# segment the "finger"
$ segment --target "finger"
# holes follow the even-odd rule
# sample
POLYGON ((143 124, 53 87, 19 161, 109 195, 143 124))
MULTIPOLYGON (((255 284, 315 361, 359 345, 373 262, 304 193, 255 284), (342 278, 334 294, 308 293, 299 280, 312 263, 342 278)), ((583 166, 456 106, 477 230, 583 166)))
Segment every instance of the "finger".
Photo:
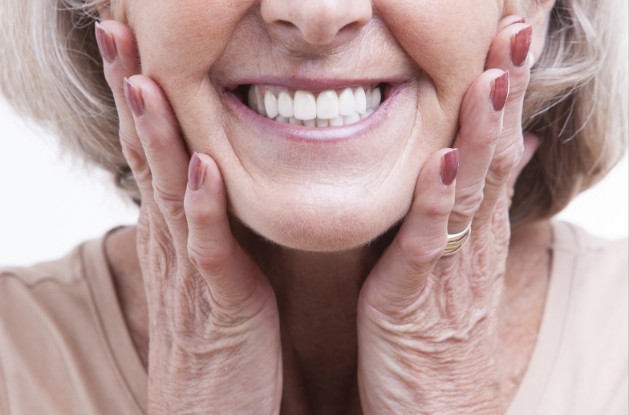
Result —
POLYGON ((496 69, 486 71, 480 75, 467 92, 462 104, 460 116, 460 128, 454 144, 460 151, 460 165, 456 191, 456 201, 448 225, 448 232, 452 234, 463 231, 472 221, 482 202, 484 196, 483 191, 486 176, 502 126, 504 106, 509 92, 509 73, 496 69))
POLYGON ((459 164, 459 150, 444 149, 429 157, 422 169, 417 182, 415 196, 410 210, 393 242, 375 266, 363 289, 369 297, 368 301, 380 309, 392 306, 400 307, 404 303, 415 301, 423 289, 426 278, 443 252, 446 243, 448 219, 454 203, 457 172, 459 164))
POLYGON ((218 167, 210 156, 194 153, 190 163, 188 184, 184 205, 189 228, 188 245, 189 258, 208 284, 214 309, 233 315, 236 310, 240 317, 251 316, 261 310, 265 302, 273 298, 272 290, 267 280, 236 242, 232 235, 227 214, 227 199, 224 184, 218 167))
POLYGON ((529 133, 524 133, 523 138, 523 151, 522 156, 509 177, 507 183, 507 188, 510 193, 508 198, 511 198, 514 187, 518 177, 522 171, 530 161, 539 147, 541 143, 541 139, 537 136, 533 134, 529 133))
POLYGON ((95 32, 97 41, 103 60, 103 65, 105 78, 113 94, 119 121, 119 133, 124 154, 132 170, 139 172, 143 171, 144 165, 144 155, 135 130, 134 120, 127 104, 124 92, 124 79, 139 72, 138 54, 133 34, 127 26, 112 20, 108 20, 96 24, 95 32))
POLYGON ((491 46, 486 64, 487 69, 496 68, 510 71, 510 91, 505 110, 504 126, 502 136, 521 134, 521 127, 523 100, 530 78, 530 68, 534 62, 533 57, 529 54, 532 38, 532 26, 524 23, 516 23, 508 26, 498 33, 491 46))
POLYGON ((143 75, 136 75, 124 81, 124 89, 135 123, 135 129, 138 135, 151 172, 153 197, 175 242, 176 249, 180 252, 186 252, 187 232, 187 226, 184 209, 184 197, 186 189, 188 165, 190 158, 175 117, 165 95, 157 84, 149 78, 143 75))
POLYGON ((493 43, 488 56, 487 64, 493 67, 508 68, 511 79, 511 86, 509 96, 505 107, 503 127, 487 177, 485 188, 485 202, 483 208, 487 213, 482 216, 489 216, 500 196, 507 194, 508 180, 513 171, 521 160, 524 147, 522 135, 522 117, 525 93, 530 79, 530 67, 532 63, 529 51, 532 35, 532 26, 521 23, 516 23, 506 27, 497 36, 493 43))

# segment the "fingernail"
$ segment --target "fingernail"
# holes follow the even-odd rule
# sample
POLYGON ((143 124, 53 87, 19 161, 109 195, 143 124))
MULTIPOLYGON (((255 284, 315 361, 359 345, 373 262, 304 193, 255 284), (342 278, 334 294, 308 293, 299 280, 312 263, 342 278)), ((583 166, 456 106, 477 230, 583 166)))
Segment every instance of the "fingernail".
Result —
POLYGON ((188 177, 188 184, 189 188, 193 191, 198 191, 203 185, 205 180, 205 176, 206 170, 205 166, 196 152, 192 156, 189 166, 188 177))
POLYGON ((97 44, 99 48, 101 55, 106 62, 110 64, 116 59, 117 55, 117 50, 115 42, 112 35, 103 29, 97 21, 95 27, 95 33, 97 44))
POLYGON ((124 80, 124 91, 127 102, 129 107, 133 113, 135 117, 140 118, 144 113, 145 107, 143 98, 140 90, 135 86, 126 78, 124 80))
POLYGON ((490 92, 491 106, 494 112, 498 112, 502 111, 506 103, 507 98, 509 93, 509 73, 510 72, 506 71, 494 80, 492 85, 491 94, 490 92))
POLYGON ((526 61, 529 51, 531 45, 532 37, 532 26, 529 25, 521 30, 512 37, 511 42, 511 61, 514 66, 521 67, 526 61))
POLYGON ((457 175, 459 166, 459 149, 453 149, 444 155, 442 159, 441 168, 441 178, 442 184, 446 186, 450 186, 454 181, 457 175))

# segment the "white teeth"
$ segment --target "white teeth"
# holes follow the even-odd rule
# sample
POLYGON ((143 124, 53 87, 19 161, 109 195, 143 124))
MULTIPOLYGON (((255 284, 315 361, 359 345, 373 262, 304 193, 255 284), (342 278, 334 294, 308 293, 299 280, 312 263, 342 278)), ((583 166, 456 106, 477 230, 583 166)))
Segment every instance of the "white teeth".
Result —
POLYGON ((339 114, 345 116, 349 115, 355 111, 356 104, 354 94, 350 88, 345 88, 339 96, 339 114))
POLYGON ((317 117, 326 120, 333 119, 339 116, 339 100, 338 96, 336 92, 332 90, 322 91, 318 96, 316 101, 317 107, 317 117))
POLYGON ((275 118, 278 114, 278 110, 277 99, 272 92, 267 90, 264 96, 264 104, 267 115, 270 118, 275 118))
POLYGON ((324 119, 322 119, 318 117, 316 120, 316 126, 319 127, 328 127, 330 123, 330 120, 324 119))
POLYGON ((315 98, 313 94, 309 92, 305 91, 298 90, 295 94, 294 101, 293 105, 294 117, 301 120, 314 120, 317 116, 317 106, 315 98))
POLYGON ((294 114, 293 109, 293 100, 287 91, 280 91, 278 98, 278 109, 280 116, 288 118, 293 117, 294 114))
POLYGON ((364 88, 360 87, 355 90, 354 94, 355 102, 355 111, 360 114, 366 113, 367 109, 367 105, 366 94, 364 88))
POLYGON ((342 116, 339 116, 329 121, 331 127, 343 126, 344 125, 343 118, 342 116))
POLYGON ((316 95, 310 91, 298 90, 292 92, 286 89, 275 89, 268 87, 253 85, 248 92, 248 106, 261 115, 279 122, 310 127, 337 127, 355 123, 371 115, 380 106, 382 99, 382 94, 379 87, 369 87, 345 88, 341 90, 325 90, 316 95))
POLYGON ((369 109, 374 110, 380 105, 381 101, 381 92, 379 88, 374 88, 371 92, 371 94, 370 101, 368 105, 369 109))
POLYGON ((343 117, 344 124, 346 125, 355 123, 359 121, 360 121, 361 118, 359 114, 355 112, 354 112, 351 114, 343 117))

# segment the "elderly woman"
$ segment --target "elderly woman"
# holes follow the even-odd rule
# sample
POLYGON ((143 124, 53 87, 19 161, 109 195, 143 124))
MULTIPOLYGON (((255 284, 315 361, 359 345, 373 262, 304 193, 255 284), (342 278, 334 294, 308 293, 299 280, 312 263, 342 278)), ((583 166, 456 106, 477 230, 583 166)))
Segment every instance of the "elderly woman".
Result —
POLYGON ((572 197, 601 178, 622 154, 626 139, 626 62, 622 44, 625 2, 612 0, 374 1, 64 0, 6 0, 2 7, 2 91, 17 109, 50 127, 77 153, 114 173, 120 188, 142 206, 136 227, 114 229, 100 240, 85 243, 63 259, 25 269, 4 269, 0 282, 0 414, 618 414, 627 412, 627 245, 599 240, 569 225, 549 221, 572 197))

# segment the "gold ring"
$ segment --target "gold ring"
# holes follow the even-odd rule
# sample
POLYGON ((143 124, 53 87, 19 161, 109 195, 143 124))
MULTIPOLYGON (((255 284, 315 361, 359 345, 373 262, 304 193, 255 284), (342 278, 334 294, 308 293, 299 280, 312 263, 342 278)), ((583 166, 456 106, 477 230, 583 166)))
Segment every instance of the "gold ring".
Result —
POLYGON ((448 233, 447 238, 447 242, 442 256, 451 256, 462 248, 465 244, 469 238, 471 230, 471 222, 464 230, 458 233, 452 234, 448 233))

